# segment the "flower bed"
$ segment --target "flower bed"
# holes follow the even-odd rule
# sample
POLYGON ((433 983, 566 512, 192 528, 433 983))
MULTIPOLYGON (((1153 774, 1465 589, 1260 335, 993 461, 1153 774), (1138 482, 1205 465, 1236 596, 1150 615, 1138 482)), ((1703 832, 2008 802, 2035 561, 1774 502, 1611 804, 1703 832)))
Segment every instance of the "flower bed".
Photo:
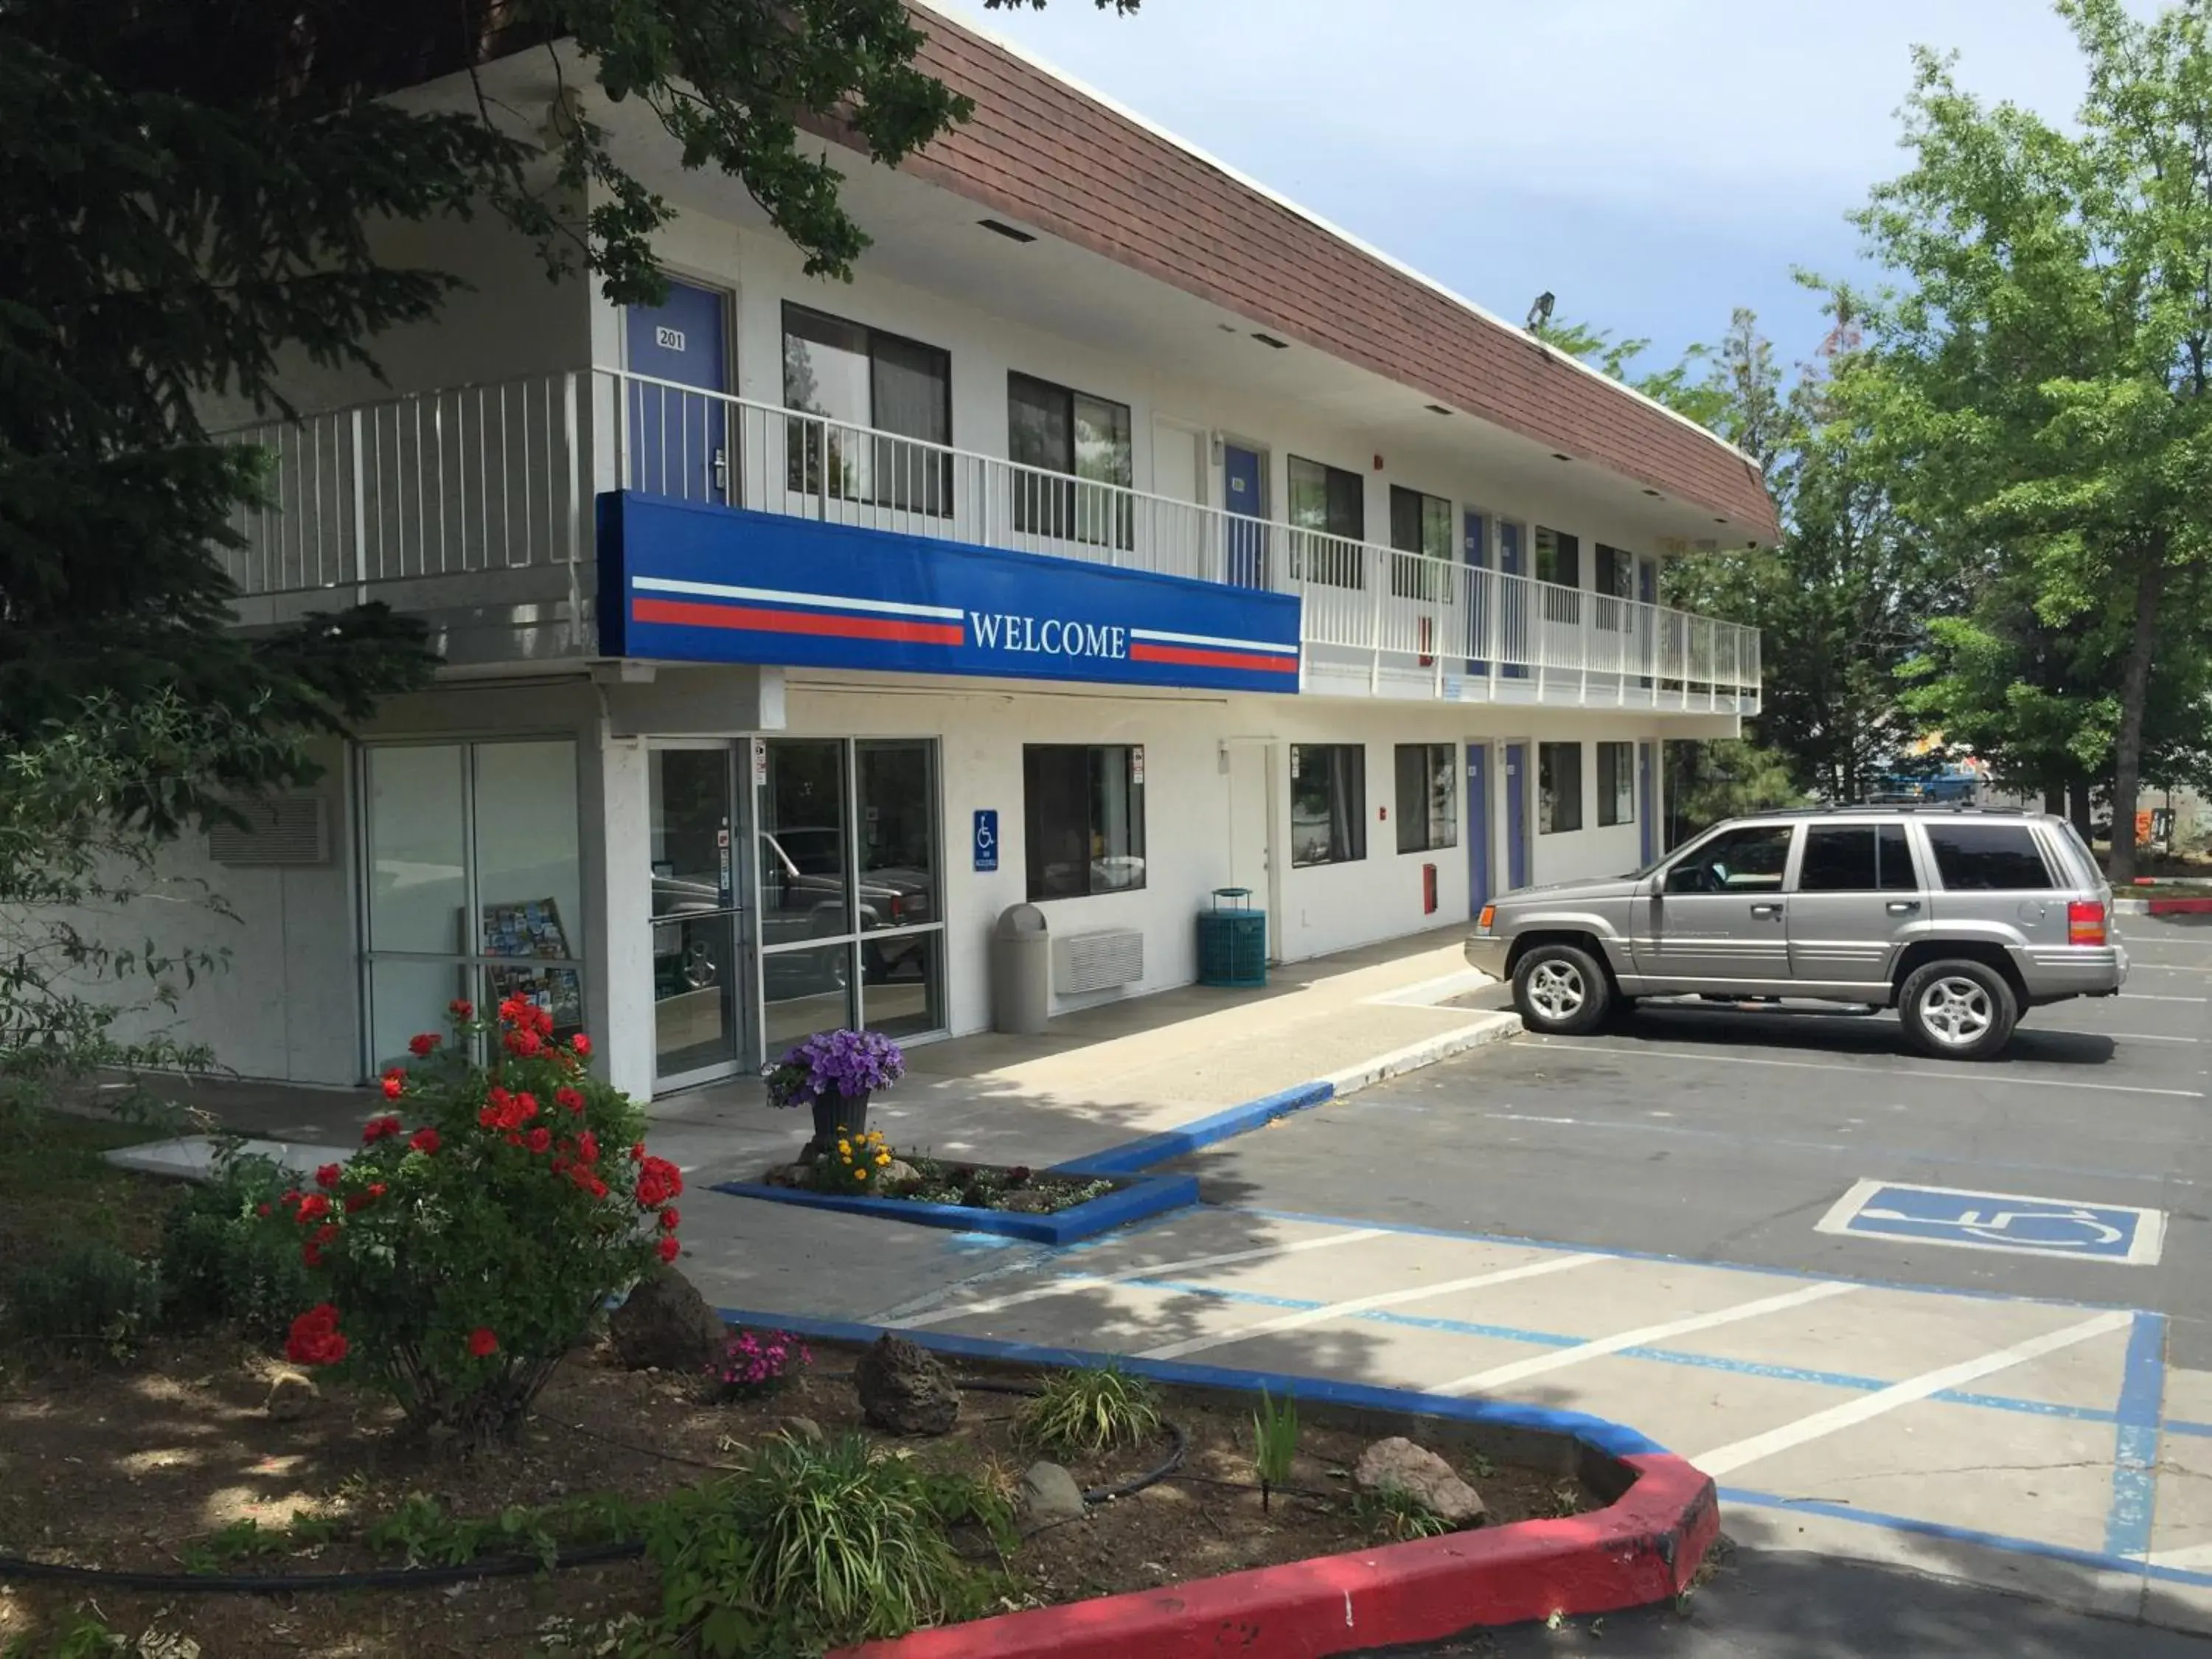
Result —
POLYGON ((1042 1216, 1073 1209, 1123 1189, 1129 1182, 1109 1176, 939 1160, 918 1154, 893 1154, 878 1138, 862 1137, 857 1154, 846 1154, 843 1141, 823 1159, 827 1170, 817 1176, 816 1166, 787 1166, 769 1170, 767 1183, 835 1194, 848 1191, 847 1182, 857 1179, 863 1191, 885 1200, 1042 1216))
MULTIPOLYGON (((855 1350, 817 1343, 811 1367, 790 1365, 780 1388, 720 1404, 707 1379, 621 1370, 604 1347, 580 1352, 556 1370, 510 1450, 458 1463, 400 1443, 398 1410, 381 1395, 331 1382, 312 1413, 277 1422, 258 1407, 267 1388, 264 1362, 241 1362, 234 1345, 208 1342, 159 1351, 150 1376, 17 1377, 0 1391, 0 1432, 9 1446, 12 1475, 0 1504, 0 1545, 61 1561, 246 1575, 387 1568, 598 1540, 750 1466, 791 1435, 901 1460, 919 1473, 1008 1498, 1038 1449, 1017 1433, 1018 1395, 970 1391, 951 1434, 894 1440, 866 1427, 848 1379, 855 1350)), ((963 1571, 988 1592, 969 1604, 978 1613, 1050 1605, 1373 1547, 1405 1534, 1403 1513, 1359 1502, 1345 1474, 1374 1437, 1409 1433, 1444 1455, 1481 1491, 1493 1527, 1585 1510, 1613 1499, 1629 1475, 1586 1457, 1573 1438, 1310 1405, 1288 1473, 1265 1508, 1254 1480, 1252 1395, 1224 1389, 1165 1388, 1156 1403, 1189 1441, 1176 1477, 995 1547, 986 1527, 965 1522, 951 1537, 963 1571)), ((432 1589, 283 1597, 97 1590, 99 1616, 134 1639, 149 1628, 191 1638, 210 1655, 341 1651, 375 1659, 447 1650, 566 1659, 613 1652, 663 1609, 666 1583, 654 1562, 635 1560, 481 1583, 459 1595, 432 1589)), ((0 1597, 0 1639, 64 1630, 94 1597, 85 1588, 23 1583, 0 1597)), ((1170 1447, 1165 1431, 1066 1462, 1079 1486, 1102 1487, 1152 1470, 1170 1447)), ((1038 1371, 967 1363, 961 1374, 1017 1388, 1035 1382, 1038 1371)))

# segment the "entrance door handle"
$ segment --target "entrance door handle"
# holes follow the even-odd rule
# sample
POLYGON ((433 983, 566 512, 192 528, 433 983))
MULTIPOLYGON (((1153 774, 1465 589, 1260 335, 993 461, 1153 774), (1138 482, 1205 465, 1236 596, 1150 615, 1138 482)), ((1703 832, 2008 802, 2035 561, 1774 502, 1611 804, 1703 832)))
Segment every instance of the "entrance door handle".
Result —
POLYGON ((1917 912, 1922 907, 1919 900, 1892 900, 1886 904, 1887 912, 1893 915, 1905 915, 1917 912))
POLYGON ((1750 914, 1755 917, 1769 917, 1778 916, 1784 914, 1784 905, 1781 902, 1754 902, 1750 908, 1750 914))

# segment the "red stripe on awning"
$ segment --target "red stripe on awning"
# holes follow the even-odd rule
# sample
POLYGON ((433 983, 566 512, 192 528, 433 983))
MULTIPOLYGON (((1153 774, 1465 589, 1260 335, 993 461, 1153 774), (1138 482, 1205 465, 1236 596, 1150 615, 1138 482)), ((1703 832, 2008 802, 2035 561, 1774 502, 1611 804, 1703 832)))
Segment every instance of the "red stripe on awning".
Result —
POLYGON ((895 617, 786 611, 744 606, 635 597, 631 601, 631 620, 739 630, 866 639, 959 646, 965 642, 964 625, 958 623, 937 623, 895 617))
POLYGON ((1164 662, 1188 666, 1198 666, 1234 670, 1273 672, 1296 674, 1299 665, 1296 656, 1254 652, 1249 653, 1137 641, 1128 647, 1131 659, 1164 662))

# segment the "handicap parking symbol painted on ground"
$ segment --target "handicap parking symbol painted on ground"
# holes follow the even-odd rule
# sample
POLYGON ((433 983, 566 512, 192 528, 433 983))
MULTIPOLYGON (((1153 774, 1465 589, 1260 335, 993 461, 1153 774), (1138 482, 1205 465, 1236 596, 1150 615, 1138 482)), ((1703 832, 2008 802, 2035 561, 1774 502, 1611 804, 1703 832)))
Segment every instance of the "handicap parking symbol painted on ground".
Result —
POLYGON ((1843 1236, 2099 1261, 2130 1265, 2154 1265, 2162 1250, 2166 1217, 2158 1210, 2048 1198, 1895 1183, 1869 1178, 1856 1182, 1816 1225, 1819 1231, 1843 1236))

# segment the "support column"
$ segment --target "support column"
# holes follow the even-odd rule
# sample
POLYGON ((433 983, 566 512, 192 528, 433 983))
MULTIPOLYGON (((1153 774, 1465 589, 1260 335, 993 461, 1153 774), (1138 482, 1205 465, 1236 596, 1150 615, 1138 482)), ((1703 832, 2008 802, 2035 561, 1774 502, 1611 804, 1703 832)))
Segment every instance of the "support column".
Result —
POLYGON ((610 736, 603 720, 599 726, 592 763, 587 767, 584 821, 593 948, 589 995, 591 1027, 597 1046, 597 1061, 612 1085, 641 1101, 650 1097, 653 1084, 655 1036, 651 951, 651 884, 648 753, 643 740, 610 736))

